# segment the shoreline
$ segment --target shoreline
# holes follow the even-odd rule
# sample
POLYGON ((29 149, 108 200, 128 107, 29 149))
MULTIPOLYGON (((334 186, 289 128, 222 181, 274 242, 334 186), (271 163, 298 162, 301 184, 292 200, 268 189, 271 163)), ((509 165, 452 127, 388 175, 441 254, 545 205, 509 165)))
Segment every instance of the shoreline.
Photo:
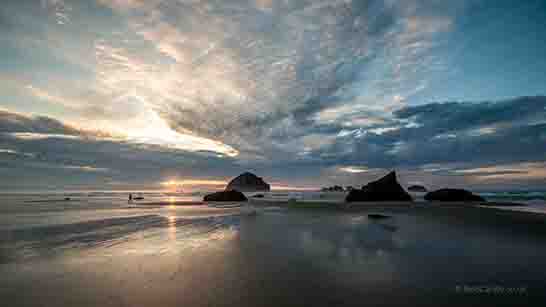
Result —
MULTIPOLYGON (((127 205, 130 208, 150 208, 175 206, 180 207, 207 206, 213 208, 232 208, 243 207, 247 205, 262 207, 277 207, 299 209, 318 209, 339 210, 351 212, 365 210, 371 208, 408 208, 467 207, 478 207, 490 209, 497 209, 507 211, 503 208, 521 208, 530 207, 528 204, 512 202, 469 202, 457 201, 453 202, 431 201, 426 201, 422 200, 410 202, 393 201, 353 202, 348 203, 343 201, 327 200, 278 200, 250 198, 247 202, 217 202, 195 201, 166 201, 144 202, 134 202, 127 205)), ((511 211, 539 213, 541 212, 514 210, 507 210, 511 211)))
POLYGON ((456 201, 452 202, 432 201, 427 201, 423 200, 410 202, 392 201, 351 202, 349 203, 343 201, 309 200, 284 200, 250 199, 248 204, 263 206, 269 206, 311 208, 317 208, 321 207, 328 208, 337 208, 350 211, 364 208, 377 207, 408 208, 417 207, 479 207, 493 208, 498 207, 525 207, 529 205, 523 203, 507 202, 470 202, 456 201))
POLYGON ((158 207, 179 206, 206 206, 207 204, 206 202, 200 201, 158 201, 154 202, 138 202, 128 203, 127 206, 130 207, 136 207, 140 208, 144 207, 158 207))

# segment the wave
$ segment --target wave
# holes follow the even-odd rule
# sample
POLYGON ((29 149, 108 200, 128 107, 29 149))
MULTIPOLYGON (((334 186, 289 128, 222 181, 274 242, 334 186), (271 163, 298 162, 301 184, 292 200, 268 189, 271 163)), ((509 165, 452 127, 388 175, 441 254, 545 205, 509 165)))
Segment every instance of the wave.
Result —
POLYGON ((546 201, 546 192, 542 191, 503 191, 499 192, 489 192, 477 193, 488 200, 497 200, 516 201, 520 201, 541 200, 546 201))

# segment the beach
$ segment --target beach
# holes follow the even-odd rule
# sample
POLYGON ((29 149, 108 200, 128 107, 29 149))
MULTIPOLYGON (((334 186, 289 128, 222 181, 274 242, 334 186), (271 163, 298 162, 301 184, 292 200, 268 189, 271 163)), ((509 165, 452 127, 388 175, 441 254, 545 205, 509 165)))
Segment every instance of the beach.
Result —
POLYGON ((452 305, 477 302, 493 305, 513 303, 539 305, 545 298, 546 215, 526 212, 518 212, 459 204, 418 205, 374 203, 347 210, 294 207, 294 202, 250 201, 260 212, 255 216, 242 215, 238 208, 214 208, 206 205, 192 206, 127 206, 126 202, 108 200, 96 202, 94 206, 62 203, 32 204, 36 211, 22 205, 3 206, 0 231, 0 299, 12 306, 345 306, 369 304, 452 305), (376 215, 386 216, 377 220, 376 215))
POLYGON ((212 307, 477 306, 546 306, 546 16, 546 1, 318 0, 2 0, 0 14, 0 307, 175 307, 212 307))

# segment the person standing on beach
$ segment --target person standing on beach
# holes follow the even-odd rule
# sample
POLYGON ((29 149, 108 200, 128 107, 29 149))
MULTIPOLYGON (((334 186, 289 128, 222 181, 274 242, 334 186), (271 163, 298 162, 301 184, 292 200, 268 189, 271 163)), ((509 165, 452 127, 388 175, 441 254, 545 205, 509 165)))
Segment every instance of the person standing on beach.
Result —
POLYGON ((129 196, 128 203, 132 203, 132 202, 133 196, 132 198, 132 193, 130 193, 129 196))

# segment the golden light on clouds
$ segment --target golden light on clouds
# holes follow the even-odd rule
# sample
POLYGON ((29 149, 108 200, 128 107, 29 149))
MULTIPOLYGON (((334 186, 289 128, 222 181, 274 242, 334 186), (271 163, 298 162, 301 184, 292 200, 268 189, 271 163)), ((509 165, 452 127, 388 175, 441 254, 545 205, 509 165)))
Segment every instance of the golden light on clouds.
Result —
POLYGON ((150 111, 143 116, 119 128, 121 134, 124 130, 129 139, 135 142, 140 143, 164 146, 177 149, 193 151, 211 151, 231 157, 237 156, 239 152, 230 146, 217 141, 192 135, 179 133, 168 126, 166 122, 157 115, 157 113, 150 111))
POLYGON ((370 171, 369 169, 365 167, 353 166, 349 166, 347 167, 343 167, 339 168, 340 171, 350 173, 365 173, 370 171))
MULTIPOLYGON (((223 189, 227 185, 229 180, 218 180, 196 179, 172 179, 159 183, 164 187, 168 189, 173 189, 181 187, 185 188, 198 187, 220 188, 223 189)), ((315 187, 296 186, 280 183, 271 183, 271 190, 276 191, 314 191, 318 189, 315 187)))
MULTIPOLYGON (((240 153, 230 146, 214 140, 189 134, 181 133, 172 129, 167 123, 154 109, 154 105, 148 102, 149 97, 139 95, 130 91, 118 97, 103 108, 103 113, 110 112, 110 116, 103 118, 95 118, 91 121, 85 119, 89 116, 94 116, 85 111, 86 101, 71 100, 54 95, 43 89, 29 85, 25 88, 34 96, 44 101, 81 111, 80 114, 71 115, 71 124, 79 129, 104 132, 104 134, 115 135, 135 143, 163 146, 170 148, 191 151, 212 151, 224 156, 235 157, 240 153)), ((42 135, 35 133, 18 133, 15 137, 29 139, 38 139, 52 137, 70 137, 58 135, 42 135)), ((76 136, 69 136, 76 139, 76 136)))
POLYGON ((460 170, 454 172, 472 176, 480 181, 495 180, 508 180, 537 179, 546 178, 546 164, 541 162, 537 163, 524 163, 505 165, 492 166, 460 170))
POLYGON ((161 183, 162 186, 170 187, 183 186, 211 186, 226 185, 228 181, 220 180, 207 180, 189 179, 185 179, 183 180, 170 180, 162 182, 161 183))

